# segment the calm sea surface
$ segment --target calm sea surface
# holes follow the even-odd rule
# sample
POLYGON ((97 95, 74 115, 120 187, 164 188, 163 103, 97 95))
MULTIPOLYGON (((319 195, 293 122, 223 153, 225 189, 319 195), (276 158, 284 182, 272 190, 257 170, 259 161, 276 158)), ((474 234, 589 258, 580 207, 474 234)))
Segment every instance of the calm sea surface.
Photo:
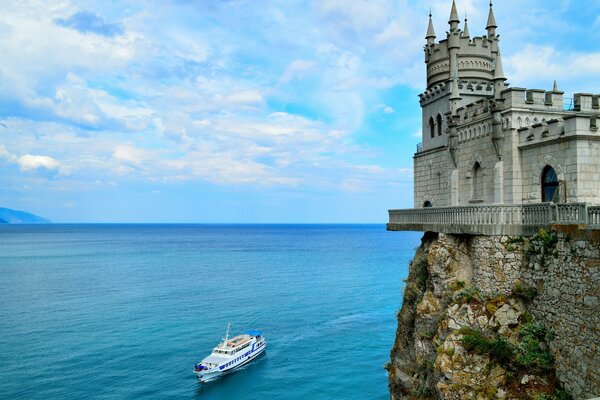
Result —
POLYGON ((384 369, 395 335, 397 310, 401 304, 402 279, 407 276, 407 265, 419 241, 420 234, 386 232, 384 225, 57 225, 23 226, 14 225, 0 227, 0 399, 135 399, 139 398, 216 399, 388 399, 387 376, 384 369), (266 354, 243 369, 208 384, 199 384, 191 369, 220 341, 230 320, 233 334, 249 329, 261 329, 269 342, 266 354))

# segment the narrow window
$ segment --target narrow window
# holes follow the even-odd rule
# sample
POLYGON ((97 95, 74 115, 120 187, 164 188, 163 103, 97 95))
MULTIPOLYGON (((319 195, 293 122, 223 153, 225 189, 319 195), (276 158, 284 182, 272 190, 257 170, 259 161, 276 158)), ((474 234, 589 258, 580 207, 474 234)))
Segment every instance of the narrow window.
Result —
POLYGON ((435 125, 433 117, 431 117, 429 121, 430 134, 431 138, 435 138, 435 125))
POLYGON ((473 168, 473 179, 472 183, 473 187, 473 200, 479 201, 483 200, 483 176, 480 164, 476 161, 473 168))
POLYGON ((429 201, 425 201, 423 205, 424 208, 428 208, 433 207, 432 203, 429 201))
POLYGON ((542 176, 542 202, 557 202, 559 199, 559 185, 556 173, 554 169, 550 166, 546 166, 543 171, 542 176))
POLYGON ((441 136, 442 134, 442 118, 440 114, 438 114, 437 119, 437 126, 438 136, 441 136))

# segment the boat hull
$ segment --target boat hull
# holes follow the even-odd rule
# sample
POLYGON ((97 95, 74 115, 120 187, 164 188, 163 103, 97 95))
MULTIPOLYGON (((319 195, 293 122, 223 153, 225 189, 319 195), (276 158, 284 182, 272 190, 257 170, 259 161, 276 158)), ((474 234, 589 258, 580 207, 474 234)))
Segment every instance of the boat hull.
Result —
POLYGON ((225 375, 233 372, 246 365, 260 356, 265 351, 267 346, 267 342, 264 342, 264 345, 252 353, 247 359, 242 361, 238 364, 222 370, 215 368, 208 370, 198 371, 194 370, 194 373, 197 377, 201 383, 213 381, 225 375))

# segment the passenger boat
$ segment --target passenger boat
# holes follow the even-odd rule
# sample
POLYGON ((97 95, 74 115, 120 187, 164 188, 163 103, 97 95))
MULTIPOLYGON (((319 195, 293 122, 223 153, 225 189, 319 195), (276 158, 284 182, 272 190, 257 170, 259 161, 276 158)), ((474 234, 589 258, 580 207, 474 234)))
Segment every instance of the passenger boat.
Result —
POLYGON ((207 382, 215 379, 223 375, 231 372, 248 363, 257 357, 265 351, 267 343, 261 332, 256 330, 248 331, 229 340, 230 323, 225 337, 213 350, 211 354, 194 367, 194 372, 201 382, 207 382))

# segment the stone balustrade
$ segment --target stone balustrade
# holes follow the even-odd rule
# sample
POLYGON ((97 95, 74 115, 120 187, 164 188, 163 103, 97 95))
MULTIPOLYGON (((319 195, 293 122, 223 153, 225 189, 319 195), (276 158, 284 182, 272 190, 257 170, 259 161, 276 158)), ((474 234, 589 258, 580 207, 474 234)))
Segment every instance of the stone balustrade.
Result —
POLYGON ((388 230, 405 231, 430 231, 453 234, 515 235, 531 235, 543 228, 548 228, 552 225, 586 225, 590 228, 600 229, 600 206, 588 206, 584 203, 555 204, 551 203, 533 203, 531 204, 496 204, 441 207, 395 210, 389 210, 389 217, 388 230))
POLYGON ((587 224, 591 227, 595 229, 600 229, 600 206, 590 206, 587 213, 588 217, 587 224))

